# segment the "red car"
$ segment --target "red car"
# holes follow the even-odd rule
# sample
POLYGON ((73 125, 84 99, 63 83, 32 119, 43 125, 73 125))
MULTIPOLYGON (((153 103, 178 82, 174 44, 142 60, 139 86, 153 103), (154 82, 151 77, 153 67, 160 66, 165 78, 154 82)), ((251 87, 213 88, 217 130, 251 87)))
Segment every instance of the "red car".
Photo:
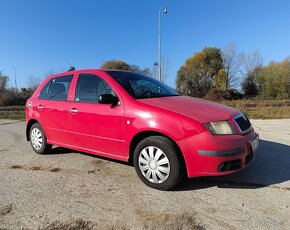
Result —
POLYGON ((123 161, 133 161, 137 174, 144 183, 151 187, 162 190, 169 190, 179 183, 183 176, 191 177, 225 175, 238 171, 250 164, 254 157, 254 153, 258 146, 259 138, 247 117, 242 113, 230 107, 204 100, 180 95, 167 86, 149 77, 134 72, 110 70, 89 70, 71 71, 51 76, 44 80, 26 104, 26 135, 31 144, 34 151, 41 154, 49 152, 53 145, 60 146, 123 161))

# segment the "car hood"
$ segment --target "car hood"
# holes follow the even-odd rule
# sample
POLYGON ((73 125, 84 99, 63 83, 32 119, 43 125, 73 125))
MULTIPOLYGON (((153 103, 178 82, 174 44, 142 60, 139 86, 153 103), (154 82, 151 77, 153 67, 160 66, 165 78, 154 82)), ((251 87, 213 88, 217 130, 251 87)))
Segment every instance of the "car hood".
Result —
POLYGON ((174 96, 170 97, 152 98, 142 99, 138 100, 145 104, 164 109, 173 112, 186 116, 195 120, 201 123, 205 123, 213 121, 227 120, 232 115, 238 112, 236 109, 220 104, 205 100, 191 97, 187 96, 174 96))

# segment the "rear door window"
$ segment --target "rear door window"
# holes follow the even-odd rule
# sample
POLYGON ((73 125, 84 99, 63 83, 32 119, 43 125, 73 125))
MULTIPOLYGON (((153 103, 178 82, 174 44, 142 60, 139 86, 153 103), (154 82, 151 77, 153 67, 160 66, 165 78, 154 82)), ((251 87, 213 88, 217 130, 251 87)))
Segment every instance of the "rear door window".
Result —
POLYGON ((52 100, 58 100, 63 101, 67 100, 68 93, 70 84, 72 80, 73 76, 74 75, 68 75, 66 76, 58 77, 50 80, 44 87, 41 92, 39 98, 39 99, 52 100))

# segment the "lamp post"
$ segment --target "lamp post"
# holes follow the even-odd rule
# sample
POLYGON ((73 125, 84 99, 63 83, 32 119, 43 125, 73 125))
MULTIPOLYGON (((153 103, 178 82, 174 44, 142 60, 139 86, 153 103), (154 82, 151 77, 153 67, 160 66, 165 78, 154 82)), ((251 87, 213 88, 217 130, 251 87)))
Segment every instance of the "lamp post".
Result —
POLYGON ((14 65, 13 67, 14 71, 15 83, 16 93, 18 91, 17 86, 16 74, 16 70, 14 65))
POLYGON ((156 62, 154 62, 153 69, 153 77, 154 79, 158 79, 158 63, 156 62))
POLYGON ((161 26, 160 27, 161 22, 160 24, 161 18, 161 12, 163 9, 163 13, 167 14, 165 13, 169 12, 167 11, 167 7, 161 7, 159 10, 158 25, 158 65, 159 69, 158 73, 160 83, 161 81, 161 37, 160 28, 161 26))

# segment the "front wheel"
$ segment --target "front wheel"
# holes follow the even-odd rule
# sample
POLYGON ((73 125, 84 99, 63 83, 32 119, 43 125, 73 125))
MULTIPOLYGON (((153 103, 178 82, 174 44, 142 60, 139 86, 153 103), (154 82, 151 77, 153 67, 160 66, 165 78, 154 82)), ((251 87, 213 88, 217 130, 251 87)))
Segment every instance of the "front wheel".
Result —
POLYGON ((172 188, 178 184, 182 178, 184 169, 182 167, 181 161, 178 157, 178 150, 176 146, 172 141, 165 137, 161 136, 151 136, 140 141, 136 147, 134 153, 134 165, 137 173, 140 179, 147 185, 153 188, 161 190, 168 190, 172 188))
POLYGON ((47 141, 45 134, 42 128, 39 123, 36 123, 32 125, 30 129, 30 139, 31 145, 34 151, 39 154, 44 154, 48 152, 52 147, 52 145, 48 144, 47 141))

